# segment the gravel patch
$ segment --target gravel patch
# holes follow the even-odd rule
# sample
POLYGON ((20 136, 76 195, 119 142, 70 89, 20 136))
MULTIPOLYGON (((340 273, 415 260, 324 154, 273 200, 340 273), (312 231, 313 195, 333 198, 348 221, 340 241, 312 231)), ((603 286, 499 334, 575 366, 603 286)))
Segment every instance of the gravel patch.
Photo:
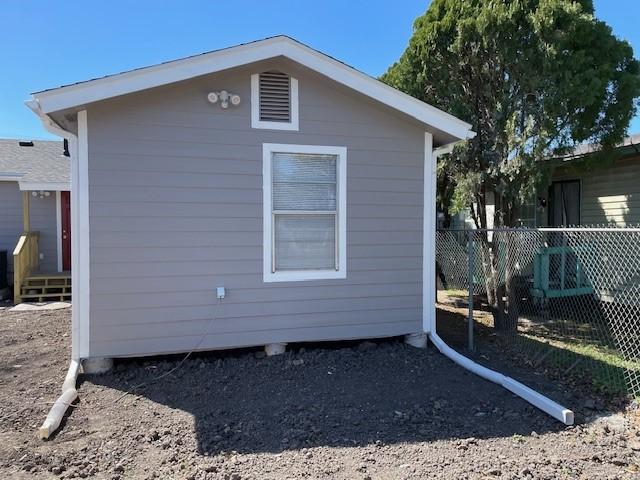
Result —
POLYGON ((638 478, 640 435, 634 412, 600 413, 583 424, 567 428, 506 391, 463 370, 432 349, 416 350, 396 340, 299 346, 282 356, 266 358, 257 349, 194 355, 170 375, 154 380, 176 368, 183 356, 118 361, 113 372, 102 376, 80 376, 79 401, 64 422, 61 431, 48 441, 37 440, 36 431, 58 393, 68 365, 70 309, 61 310, 17 312, 0 311, 0 393, 0 478, 192 479, 357 479, 442 478, 473 479, 638 478))

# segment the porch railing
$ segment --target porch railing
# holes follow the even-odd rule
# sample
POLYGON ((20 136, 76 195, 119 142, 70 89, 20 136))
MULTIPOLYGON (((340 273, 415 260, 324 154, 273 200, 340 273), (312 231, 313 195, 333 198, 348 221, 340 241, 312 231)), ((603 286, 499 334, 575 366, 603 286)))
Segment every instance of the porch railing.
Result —
POLYGON ((22 234, 19 239, 13 253, 14 303, 17 304, 21 302, 22 285, 24 281, 32 272, 38 268, 39 258, 39 248, 38 244, 39 236, 39 232, 31 231, 22 234))

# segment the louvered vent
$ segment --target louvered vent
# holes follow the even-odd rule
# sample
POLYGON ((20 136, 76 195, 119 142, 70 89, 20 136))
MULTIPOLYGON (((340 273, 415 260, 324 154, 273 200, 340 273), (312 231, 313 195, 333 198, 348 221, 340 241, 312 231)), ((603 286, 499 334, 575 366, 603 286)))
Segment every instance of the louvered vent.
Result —
POLYGON ((259 94, 260 120, 265 121, 291 123, 290 77, 286 74, 274 71, 261 73, 259 76, 259 94))

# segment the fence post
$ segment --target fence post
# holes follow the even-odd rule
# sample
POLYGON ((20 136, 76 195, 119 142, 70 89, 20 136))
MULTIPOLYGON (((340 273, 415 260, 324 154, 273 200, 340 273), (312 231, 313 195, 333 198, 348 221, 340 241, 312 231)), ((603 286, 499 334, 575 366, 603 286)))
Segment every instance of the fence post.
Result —
POLYGON ((471 230, 467 232, 468 236, 468 348, 470 351, 474 351, 474 320, 473 315, 474 305, 473 301, 474 285, 474 250, 473 231, 471 230))

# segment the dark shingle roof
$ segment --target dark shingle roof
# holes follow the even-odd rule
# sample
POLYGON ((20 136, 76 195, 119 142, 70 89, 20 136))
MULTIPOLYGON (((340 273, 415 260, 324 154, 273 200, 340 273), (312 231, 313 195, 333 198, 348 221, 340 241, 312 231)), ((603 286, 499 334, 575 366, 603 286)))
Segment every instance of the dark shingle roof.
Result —
POLYGON ((19 140, 9 139, 0 139, 0 175, 9 176, 16 175, 21 177, 15 179, 22 182, 37 183, 70 183, 70 163, 69 158, 63 155, 63 141, 33 141, 33 146, 21 146, 19 140))

